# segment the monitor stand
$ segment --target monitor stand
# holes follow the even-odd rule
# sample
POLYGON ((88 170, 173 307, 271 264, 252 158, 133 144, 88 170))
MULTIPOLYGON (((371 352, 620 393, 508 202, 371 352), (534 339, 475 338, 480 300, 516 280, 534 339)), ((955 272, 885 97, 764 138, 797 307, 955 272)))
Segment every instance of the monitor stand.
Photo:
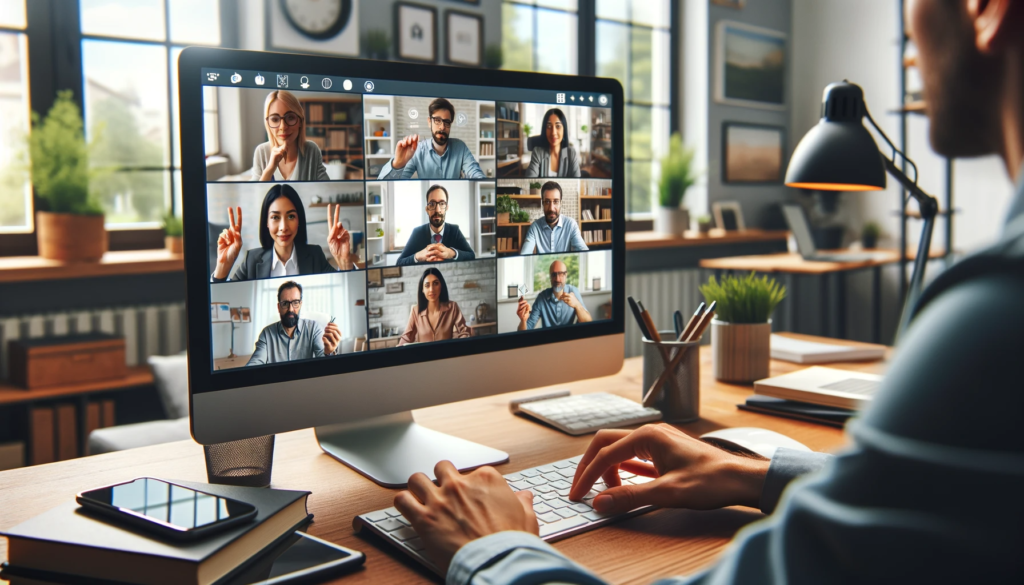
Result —
POLYGON ((315 427, 315 434, 323 451, 382 486, 392 488, 405 487, 412 473, 423 472, 432 480, 436 480, 433 470, 437 462, 448 459, 461 471, 509 462, 507 453, 420 426, 415 422, 411 410, 356 422, 315 427))

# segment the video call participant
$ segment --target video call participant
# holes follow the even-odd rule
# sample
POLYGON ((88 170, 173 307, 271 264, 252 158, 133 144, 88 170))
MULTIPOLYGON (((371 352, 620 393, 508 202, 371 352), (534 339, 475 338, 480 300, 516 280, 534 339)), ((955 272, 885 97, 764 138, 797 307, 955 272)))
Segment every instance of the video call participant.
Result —
POLYGON ((448 208, 448 192, 442 185, 433 185, 428 188, 426 196, 427 200, 426 209, 430 223, 414 228, 396 264, 401 266, 427 262, 437 262, 455 260, 472 260, 476 257, 470 245, 461 232, 458 225, 444 222, 448 208))
POLYGON ((302 286, 295 281, 287 281, 279 287, 277 295, 280 321, 267 326, 261 332, 255 346, 255 350, 246 365, 260 365, 315 358, 334 355, 342 338, 337 324, 329 322, 323 330, 316 321, 301 318, 299 314, 302 302, 302 286))
POLYGON ((267 95, 264 108, 268 141, 259 145, 254 151, 252 173, 252 179, 257 181, 288 180, 295 181, 330 180, 322 159, 322 154, 315 142, 306 139, 306 126, 303 107, 297 98, 286 90, 276 90, 267 95))
POLYGON ((459 179, 462 174, 468 179, 486 178, 467 145, 461 140, 449 137, 452 124, 455 118, 455 107, 445 98, 437 98, 428 105, 428 122, 433 140, 421 143, 418 133, 403 138, 397 143, 395 155, 381 170, 378 176, 379 180, 410 179, 414 174, 421 179, 459 179))
POLYGON ((516 314, 520 320, 517 330, 521 331, 534 329, 539 318, 543 323, 543 327, 549 327, 569 325, 575 322, 581 323, 593 321, 582 300, 580 292, 573 284, 567 283, 567 267, 563 262, 555 260, 549 268, 551 287, 538 294, 532 308, 524 298, 520 297, 516 314))
MULTIPOLYGON (((261 210, 262 221, 259 231, 261 247, 248 250, 243 261, 230 276, 230 280, 235 281, 264 278, 337 272, 328 262, 321 246, 307 244, 307 224, 303 205, 296 191, 289 184, 273 185, 265 196, 261 210)), ((212 282, 222 282, 226 280, 242 248, 242 209, 229 207, 229 227, 218 236, 217 261, 212 277, 212 282)), ((352 270, 355 266, 351 259, 351 236, 339 220, 341 207, 328 205, 328 246, 341 271, 352 270)))
POLYGON ((421 278, 419 284, 417 305, 412 308, 408 324, 397 345, 401 346, 412 343, 418 343, 470 337, 470 331, 456 302, 449 300, 448 288, 441 272, 436 268, 431 267, 426 269, 421 278))
POLYGON ((537 219, 528 229, 521 250, 521 255, 585 251, 589 249, 582 237, 578 226, 573 219, 560 214, 562 190, 559 184, 553 181, 548 181, 542 186, 541 191, 544 217, 537 219))
POLYGON ((546 143, 534 147, 531 152, 530 164, 526 172, 526 177, 581 177, 580 163, 578 154, 568 138, 566 117, 560 109, 552 108, 545 113, 543 126, 546 143))

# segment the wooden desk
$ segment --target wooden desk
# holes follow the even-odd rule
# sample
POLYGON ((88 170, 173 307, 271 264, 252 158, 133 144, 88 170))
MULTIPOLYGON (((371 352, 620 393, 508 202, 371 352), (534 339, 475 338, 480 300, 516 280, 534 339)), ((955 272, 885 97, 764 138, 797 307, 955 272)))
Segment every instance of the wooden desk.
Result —
POLYGON ((234 357, 214 358, 214 370, 223 370, 241 367, 245 366, 253 354, 248 354, 246 355, 239 355, 234 357))
POLYGON ((99 262, 89 262, 71 263, 45 259, 38 256, 24 256, 0 258, 0 283, 47 280, 142 274, 184 271, 183 255, 173 254, 164 249, 145 250, 106 252, 99 262))
MULTIPOLYGON (((739 528, 763 516, 757 511, 739 507, 712 511, 660 510, 556 543, 556 548, 614 583, 649 583, 659 577, 692 573, 712 563, 739 528)), ((376 537, 353 534, 352 519, 357 514, 390 506, 397 491, 380 487, 324 454, 316 443, 311 429, 277 436, 272 487, 313 491, 308 508, 316 517, 309 533, 367 553, 364 570, 336 581, 344 585, 360 583, 397 584, 440 581, 376 537)), ((143 476, 206 482, 202 448, 189 440, 29 468, 0 472, 0 527, 6 529, 71 499, 78 491, 143 476)), ((504 474, 583 453, 593 435, 574 437, 508 413, 509 398, 552 390, 537 389, 418 410, 415 417, 423 425, 509 452, 511 461, 497 468, 504 474)), ((752 426, 780 431, 816 450, 835 450, 846 441, 840 429, 738 410, 735 406, 752 393, 751 387, 716 383, 711 376, 710 347, 701 347, 701 420, 679 427, 693 436, 723 427, 752 426)), ((561 386, 576 393, 605 391, 638 400, 641 393, 642 360, 631 357, 618 375, 561 386)), ((883 362, 835 365, 842 368, 874 372, 884 369, 883 362)), ((801 368, 795 364, 772 362, 771 372, 774 376, 801 368)), ((0 539, 0 560, 6 560, 6 542, 0 539)))
POLYGON ((706 246, 720 244, 734 244, 745 243, 786 241, 789 232, 784 230, 772 230, 750 229, 742 231, 729 231, 718 229, 713 229, 707 233, 689 230, 678 236, 672 236, 653 231, 635 232, 628 232, 625 237, 627 250, 642 250, 673 247, 706 246))
POLYGON ((794 275, 809 275, 818 277, 821 302, 821 316, 823 333, 830 333, 831 314, 837 311, 839 315, 837 338, 846 338, 846 276, 849 272, 870 269, 873 273, 872 296, 872 338, 875 343, 881 343, 881 267, 896 263, 900 260, 898 251, 874 249, 864 251, 878 255, 875 259, 857 262, 817 261, 806 260, 799 254, 775 254, 707 259, 701 260, 699 264, 701 268, 714 270, 719 273, 725 271, 776 273, 782 275, 788 293, 785 300, 787 322, 784 326, 788 332, 794 329, 795 299, 794 275), (835 296, 830 295, 830 278, 836 279, 835 296))

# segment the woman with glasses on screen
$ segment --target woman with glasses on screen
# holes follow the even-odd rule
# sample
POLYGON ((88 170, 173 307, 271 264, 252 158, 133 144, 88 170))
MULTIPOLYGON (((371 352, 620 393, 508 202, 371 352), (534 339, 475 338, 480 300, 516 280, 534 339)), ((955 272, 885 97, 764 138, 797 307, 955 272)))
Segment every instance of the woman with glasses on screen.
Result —
POLYGON ((289 184, 279 184, 271 187, 263 201, 260 218, 259 237, 261 247, 248 250, 243 261, 231 272, 242 248, 242 207, 228 208, 229 228, 222 231, 217 242, 217 258, 212 282, 224 282, 229 276, 232 281, 333 272, 351 270, 354 266, 351 255, 351 235, 340 222, 340 206, 328 206, 328 246, 337 265, 337 270, 328 262, 321 246, 307 244, 307 224, 303 205, 296 191, 289 184))
POLYGON ((260 181, 285 180, 297 181, 330 180, 323 162, 321 151, 315 143, 306 139, 306 126, 303 107, 297 98, 288 91, 279 90, 270 92, 266 99, 264 110, 264 120, 269 141, 257 146, 253 156, 252 179, 260 181))
POLYGON ((526 177, 581 177, 579 156, 575 149, 570 143, 568 137, 568 128, 565 115, 559 108, 551 108, 542 117, 545 142, 532 148, 530 164, 526 172, 526 177))
POLYGON ((442 273, 436 268, 427 268, 420 279, 418 293, 418 304, 413 306, 406 329, 399 341, 399 346, 408 344, 470 337, 470 331, 456 302, 449 300, 449 292, 442 273))

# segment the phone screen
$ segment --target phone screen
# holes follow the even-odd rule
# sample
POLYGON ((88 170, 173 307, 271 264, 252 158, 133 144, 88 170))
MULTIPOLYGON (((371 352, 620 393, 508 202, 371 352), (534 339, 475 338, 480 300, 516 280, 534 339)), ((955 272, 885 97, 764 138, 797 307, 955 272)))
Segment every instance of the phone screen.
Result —
POLYGON ((101 505, 136 514, 161 523, 169 524, 184 530, 190 530, 228 521, 253 512, 255 508, 249 504, 208 494, 153 478, 139 478, 134 481, 82 493, 81 497, 101 505))
POLYGON ((361 565, 364 557, 361 553, 338 546, 301 532, 297 531, 282 542, 260 556, 255 562, 233 577, 225 585, 249 585, 258 583, 276 585, 295 582, 312 577, 325 577, 332 574, 350 570, 361 565))

